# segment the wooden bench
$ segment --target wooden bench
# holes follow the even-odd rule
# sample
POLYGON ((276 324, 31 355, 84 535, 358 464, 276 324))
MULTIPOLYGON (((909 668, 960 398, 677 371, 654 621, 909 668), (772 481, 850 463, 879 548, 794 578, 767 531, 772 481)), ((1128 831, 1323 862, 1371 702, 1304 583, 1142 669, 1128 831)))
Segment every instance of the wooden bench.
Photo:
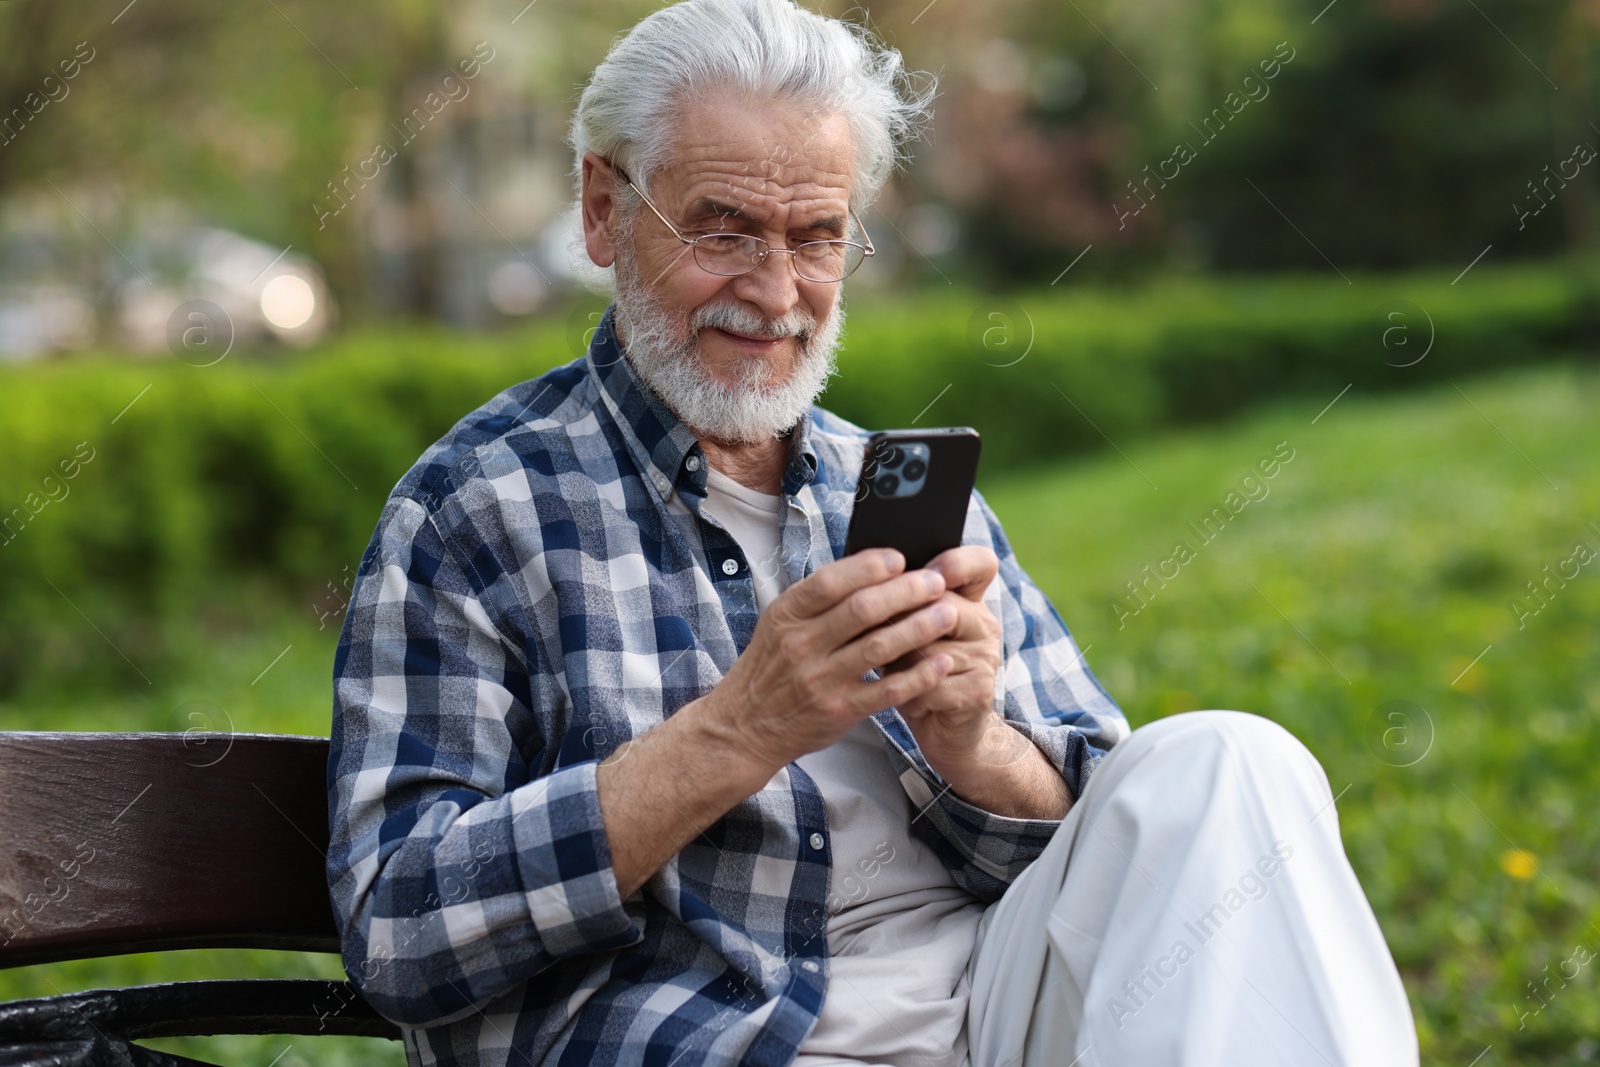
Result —
MULTIPOLYGON (((338 953, 339 949, 324 872, 328 836, 327 771, 329 741, 324 738, 216 733, 98 733, 0 732, 0 968, 139 952, 200 948, 257 948, 338 953)), ((173 1067, 201 1062, 136 1045, 140 1038, 233 1034, 348 1035, 400 1039, 399 1028, 373 1011, 348 981, 247 979, 184 982, 89 991, 0 1004, 0 1064, 60 1067, 173 1067)))

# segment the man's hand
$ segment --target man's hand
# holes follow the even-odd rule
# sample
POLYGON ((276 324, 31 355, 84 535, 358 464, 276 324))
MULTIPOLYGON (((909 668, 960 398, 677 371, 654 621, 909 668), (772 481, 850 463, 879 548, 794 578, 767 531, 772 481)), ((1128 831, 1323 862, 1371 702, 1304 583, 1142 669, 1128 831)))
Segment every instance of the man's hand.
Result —
POLYGON ((1064 780, 1026 736, 1008 724, 995 706, 995 686, 1002 661, 1001 624, 983 602, 983 595, 999 570, 998 556, 986 546, 963 545, 938 554, 924 569, 942 574, 946 589, 939 599, 957 611, 957 622, 944 636, 907 653, 885 668, 891 672, 910 670, 931 656, 949 655, 955 665, 934 687, 897 706, 928 762, 962 799, 996 814, 1032 818, 1061 818, 1071 805, 1064 780))
POLYGON ((869 550, 829 563, 783 592, 760 617, 749 645, 713 690, 682 707, 661 724, 618 747, 597 769, 597 789, 619 893, 626 899, 691 840, 738 803, 758 791, 783 767, 798 756, 826 747, 871 713, 912 700, 936 685, 954 662, 947 653, 922 658, 909 670, 870 683, 862 680, 867 671, 939 639, 957 624, 957 612, 940 601, 946 589, 941 574, 923 569, 904 574, 904 556, 893 550, 869 550))
POLYGON ((780 594, 760 617, 749 645, 720 683, 704 698, 708 713, 740 740, 738 745, 772 773, 797 757, 828 746, 864 718, 883 708, 905 705, 933 689, 959 661, 941 650, 915 659, 905 670, 871 682, 863 681, 864 673, 938 641, 960 623, 961 613, 947 592, 944 577, 938 570, 904 571, 904 555, 890 548, 858 552, 824 566, 780 594))
POLYGON ((1001 625, 983 601, 983 593, 998 572, 999 559, 989 547, 967 544, 944 552, 932 559, 925 569, 943 576, 945 590, 938 600, 956 612, 956 623, 945 635, 898 658, 885 668, 890 674, 911 669, 929 657, 942 653, 951 656, 954 666, 936 686, 897 706, 929 762, 948 781, 952 771, 958 776, 970 764, 994 763, 992 731, 997 729, 1023 739, 998 719, 994 706, 995 681, 1001 664, 1001 625))
POLYGON ((899 551, 865 550, 825 565, 781 594, 759 618, 750 643, 716 687, 608 756, 598 767, 598 792, 619 893, 626 898, 701 831, 768 782, 788 762, 831 744, 870 714, 893 705, 904 713, 928 759, 959 797, 992 813, 1014 817, 1061 818, 1070 803, 1064 780, 1030 741, 1005 723, 991 706, 1000 653, 998 624, 980 599, 998 564, 989 548, 962 547, 937 557, 928 567, 906 572, 899 551), (871 668, 900 665, 871 683, 862 679, 871 668))

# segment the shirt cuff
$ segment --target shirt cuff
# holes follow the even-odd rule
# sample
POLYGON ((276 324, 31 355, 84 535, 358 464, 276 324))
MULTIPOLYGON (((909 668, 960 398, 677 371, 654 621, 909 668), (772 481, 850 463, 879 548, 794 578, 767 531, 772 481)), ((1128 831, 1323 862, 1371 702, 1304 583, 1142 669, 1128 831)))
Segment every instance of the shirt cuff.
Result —
POLYGON ((1046 847, 1061 824, 1059 819, 1020 818, 996 814, 962 799, 941 779, 927 780, 921 772, 911 767, 900 778, 919 813, 916 818, 928 823, 927 827, 951 845, 971 869, 973 876, 962 881, 964 886, 985 900, 996 899, 1046 847))
POLYGON ((512 827, 519 871, 532 923, 546 952, 557 958, 625 946, 642 940, 643 933, 624 908, 618 888, 598 798, 597 781, 598 762, 593 760, 568 766, 517 788, 512 795, 512 827))
POLYGON ((1075 804, 1081 796, 1095 767, 1104 755, 1104 751, 1092 747, 1082 731, 1070 725, 1007 719, 1008 724, 1019 731, 1033 743, 1062 777, 1075 804))

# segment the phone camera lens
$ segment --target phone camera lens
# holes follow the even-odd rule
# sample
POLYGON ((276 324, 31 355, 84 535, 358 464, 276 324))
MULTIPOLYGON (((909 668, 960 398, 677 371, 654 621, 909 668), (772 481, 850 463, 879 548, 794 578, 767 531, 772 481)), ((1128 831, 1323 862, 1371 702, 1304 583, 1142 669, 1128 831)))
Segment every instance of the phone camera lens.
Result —
POLYGON ((922 478, 926 471, 926 463, 920 459, 912 459, 905 464, 902 474, 908 481, 916 481, 922 478))
POLYGON ((904 458, 904 453, 898 448, 892 446, 887 449, 882 460, 882 466, 886 469, 892 469, 898 466, 904 458))
POLYGON ((900 477, 894 474, 886 474, 879 477, 874 484, 880 496, 893 496, 899 487, 900 477))

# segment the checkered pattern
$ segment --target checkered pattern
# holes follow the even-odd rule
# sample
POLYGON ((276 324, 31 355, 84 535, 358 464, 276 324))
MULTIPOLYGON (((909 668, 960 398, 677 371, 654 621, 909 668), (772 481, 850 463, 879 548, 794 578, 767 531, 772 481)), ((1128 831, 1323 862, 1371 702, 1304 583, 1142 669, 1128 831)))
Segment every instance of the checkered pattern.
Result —
MULTIPOLYGON (((392 492, 362 562, 335 659, 327 874, 347 971, 369 1002, 403 1026, 411 1063, 563 1065, 787 1065, 819 1013, 828 977, 825 934, 830 868, 825 807, 813 781, 793 764, 686 847, 631 898, 620 899, 596 790, 596 762, 715 685, 750 641, 757 614, 749 562, 725 529, 700 512, 706 493, 706 457, 692 434, 635 376, 611 335, 609 308, 586 356, 496 396, 431 447, 392 492)), ((1006 717, 1057 765, 1075 796, 1107 749, 1129 733, 1125 719, 1091 674, 1057 612, 1019 565, 988 503, 974 491, 962 539, 992 547, 1002 564, 984 599, 1003 626, 1004 663, 995 693, 1006 717)), ((1057 822, 998 817, 959 800, 925 762, 904 720, 891 708, 874 716, 898 777, 921 815, 912 824, 965 889, 992 902, 1045 848, 1057 822)), ((814 406, 789 438, 781 554, 792 582, 841 556, 867 432, 814 406)))

